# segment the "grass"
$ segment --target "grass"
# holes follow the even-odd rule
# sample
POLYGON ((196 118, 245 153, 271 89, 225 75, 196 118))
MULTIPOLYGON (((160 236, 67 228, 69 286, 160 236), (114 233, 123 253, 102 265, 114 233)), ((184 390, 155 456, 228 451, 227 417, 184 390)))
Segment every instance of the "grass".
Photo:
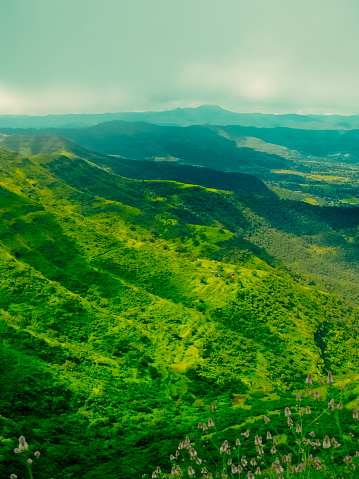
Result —
MULTIPOLYGON (((259 476, 269 479, 287 479, 291 478, 316 479, 322 478, 335 479, 353 478, 357 477, 359 462, 358 442, 359 438, 358 424, 359 418, 358 399, 353 400, 353 395, 358 389, 349 377, 340 382, 333 382, 332 374, 329 370, 326 380, 320 379, 314 384, 311 372, 306 379, 305 389, 293 394, 286 407, 280 411, 266 409, 266 403, 280 398, 275 394, 260 399, 263 409, 261 414, 249 418, 243 424, 222 430, 218 427, 220 406, 214 401, 209 408, 209 418, 197 425, 199 431, 187 436, 170 456, 172 467, 170 473, 162 471, 159 466, 152 472, 151 479, 183 479, 187 478, 216 479, 239 478, 254 479, 259 476), (344 405, 344 389, 349 388, 347 396, 348 402, 344 405)), ((41 452, 37 451, 33 452, 23 436, 19 436, 19 447, 14 449, 27 472, 29 479, 35 479, 31 469, 33 461, 38 461, 41 452)), ((142 479, 149 479, 149 474, 143 474, 142 479)), ((16 474, 11 474, 10 479, 17 479, 16 474)), ((117 478, 121 479, 121 471, 118 471, 117 478)))
POLYGON ((204 479, 221 478, 244 478, 253 479, 258 476, 274 479, 303 478, 309 479, 324 478, 337 479, 357 477, 359 463, 358 440, 358 427, 359 413, 357 401, 350 401, 344 408, 343 401, 343 393, 345 385, 334 384, 330 370, 325 382, 320 378, 315 387, 311 374, 307 376, 304 394, 300 391, 280 415, 280 421, 275 421, 276 411, 265 410, 265 402, 263 402, 263 414, 255 418, 249 418, 240 428, 234 427, 237 437, 232 436, 231 440, 225 439, 221 430, 217 429, 215 416, 219 412, 215 401, 209 409, 211 418, 197 425, 201 435, 187 436, 184 441, 180 442, 175 453, 170 456, 172 467, 170 474, 161 471, 160 466, 154 470, 151 477, 164 479, 175 478, 199 477, 204 479), (252 430, 261 423, 258 431, 252 430))

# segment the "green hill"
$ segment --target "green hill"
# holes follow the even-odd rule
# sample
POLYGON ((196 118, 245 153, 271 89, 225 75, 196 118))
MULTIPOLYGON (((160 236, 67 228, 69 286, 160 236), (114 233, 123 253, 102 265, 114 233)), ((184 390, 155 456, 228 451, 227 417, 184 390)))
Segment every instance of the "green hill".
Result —
POLYGON ((230 173, 203 167, 196 167, 162 159, 158 161, 134 161, 122 158, 99 154, 85 149, 70 141, 54 135, 33 136, 25 135, 13 135, 5 137, 0 144, 9 150, 16 151, 24 155, 52 154, 56 153, 68 156, 74 155, 91 161, 99 166, 109 168, 116 174, 130 178, 139 179, 174 180, 214 188, 228 190, 241 190, 260 195, 272 195, 271 191, 262 182, 252 175, 243 174, 234 172, 230 173))
POLYGON ((342 214, 342 208, 328 210, 241 191, 225 191, 171 181, 125 179, 73 154, 39 154, 28 158, 0 147, 0 307, 1 319, 0 370, 2 379, 0 393, 1 474, 23 474, 22 466, 13 453, 15 439, 23 434, 31 445, 42 452, 41 466, 36 471, 36 478, 138 478, 161 465, 168 468, 168 458, 177 440, 196 427, 214 398, 221 404, 222 429, 245 422, 249 409, 234 409, 235 397, 267 396, 278 390, 285 401, 309 371, 320 374, 328 366, 337 374, 349 374, 358 367, 356 334, 358 310, 353 293, 339 299, 308 284, 302 272, 320 258, 315 275, 335 289, 337 284, 324 265, 333 265, 330 252, 319 252, 304 238, 317 223, 318 248, 333 248, 347 274, 339 279, 355 292, 356 242, 345 244, 345 234, 357 228, 358 214, 342 214), (274 239, 273 249, 291 251, 300 243, 306 260, 291 258, 300 271, 294 280, 293 268, 270 250, 274 239))

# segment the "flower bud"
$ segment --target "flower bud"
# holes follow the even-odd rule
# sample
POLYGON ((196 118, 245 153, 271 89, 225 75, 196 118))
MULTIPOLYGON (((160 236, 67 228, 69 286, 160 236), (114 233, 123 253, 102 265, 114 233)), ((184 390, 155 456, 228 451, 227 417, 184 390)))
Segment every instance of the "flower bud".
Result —
POLYGON ((19 439, 19 444, 22 445, 26 444, 26 441, 24 436, 20 436, 19 439))
POLYGON ((330 442, 329 437, 330 436, 326 435, 323 442, 323 448, 329 448, 331 446, 330 442))
POLYGON ((195 457, 197 455, 197 451, 192 447, 191 448, 190 446, 189 453, 191 457, 195 457))
POLYGON ((263 419, 265 423, 266 424, 271 421, 270 420, 265 414, 263 417, 263 419))
POLYGON ((19 439, 19 446, 20 452, 26 450, 28 450, 28 444, 27 444, 24 436, 20 436, 19 439))

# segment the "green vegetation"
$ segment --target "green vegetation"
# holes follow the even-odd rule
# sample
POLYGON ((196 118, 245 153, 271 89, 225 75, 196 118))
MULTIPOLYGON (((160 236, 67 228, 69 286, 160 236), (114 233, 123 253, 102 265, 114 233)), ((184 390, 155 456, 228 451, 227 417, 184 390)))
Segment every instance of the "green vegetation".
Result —
POLYGON ((268 411, 284 408, 309 371, 318 375, 329 368, 340 377, 353 378, 352 394, 356 393, 355 372, 358 366, 358 322, 356 245, 358 224, 356 208, 323 208, 279 199, 272 194, 258 195, 237 191, 224 191, 172 181, 132 180, 117 175, 71 153, 61 152, 43 153, 27 158, 0 148, 0 378, 0 473, 7 478, 11 473, 23 478, 25 470, 14 451, 20 436, 25 436, 32 453, 40 450, 41 456, 30 466, 35 479, 97 479, 112 477, 137 479, 159 467, 169 472, 174 445, 198 426, 210 402, 218 402, 217 426, 223 432, 263 415, 263 403, 268 411), (313 274, 320 289, 311 283, 313 274))
POLYGON ((275 394, 270 397, 262 397, 258 394, 251 397, 239 396, 242 407, 246 407, 249 416, 242 423, 225 429, 219 429, 216 422, 221 423, 220 409, 214 401, 209 409, 211 418, 198 424, 199 432, 194 432, 178 445, 177 449, 170 457, 172 465, 171 474, 164 474, 158 466, 152 474, 152 478, 163 477, 180 478, 193 476, 202 478, 229 477, 243 477, 253 479, 260 474, 272 479, 285 478, 332 478, 357 477, 357 469, 359 465, 359 454, 356 440, 359 416, 358 401, 351 401, 343 407, 343 400, 357 394, 358 389, 348 377, 340 387, 334 387, 331 373, 329 370, 326 383, 320 378, 314 391, 311 373, 306 380, 307 388, 296 395, 284 397, 275 394), (345 388, 349 388, 349 393, 343 394, 345 388))
MULTIPOLYGON (((333 478, 340 479, 357 477, 357 469, 359 464, 357 444, 359 413, 357 400, 352 400, 359 392, 356 374, 347 375, 342 382, 334 381, 330 370, 325 380, 320 378, 313 384, 313 378, 310 372, 305 380, 306 388, 301 390, 297 394, 292 392, 265 394, 258 392, 233 396, 232 415, 227 407, 224 416, 222 409, 225 403, 213 401, 209 409, 209 419, 199 423, 196 430, 189 432, 184 441, 180 440, 177 448, 169 457, 171 472, 166 472, 159 466, 150 474, 142 474, 142 478, 189 478, 193 476, 205 479, 243 477, 250 479, 262 474, 271 479, 289 478, 333 478), (227 427, 228 414, 235 423, 227 427)), ((22 470, 27 469, 30 479, 33 479, 32 468, 34 461, 38 462, 41 452, 28 445, 24 436, 19 436, 19 446, 13 450, 22 463, 22 470)), ((122 477, 122 471, 113 471, 114 477, 122 477)), ((17 479, 17 475, 12 473, 9 479, 17 479)))

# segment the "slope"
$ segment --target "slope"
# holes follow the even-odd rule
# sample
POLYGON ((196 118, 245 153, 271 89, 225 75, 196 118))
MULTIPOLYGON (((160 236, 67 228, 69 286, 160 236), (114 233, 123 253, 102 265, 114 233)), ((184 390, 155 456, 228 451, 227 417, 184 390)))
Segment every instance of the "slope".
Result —
POLYGON ((229 418, 233 418, 232 395, 287 388, 301 380, 306 371, 320 372, 325 363, 338 372, 357 368, 356 308, 340 303, 331 295, 295 283, 287 273, 277 268, 278 262, 263 250, 234 233, 236 227, 248 224, 247 210, 234 207, 240 197, 236 194, 173 182, 128 180, 104 170, 85 160, 63 155, 39 155, 27 158, 0 148, 0 283, 1 334, 0 365, 3 376, 0 403, 2 419, 3 457, 0 471, 21 474, 21 469, 13 458, 11 441, 22 433, 44 454, 43 466, 36 477, 89 478, 114 477, 119 470, 123 478, 136 477, 161 462, 175 439, 196 423, 208 402, 219 397, 229 418))

